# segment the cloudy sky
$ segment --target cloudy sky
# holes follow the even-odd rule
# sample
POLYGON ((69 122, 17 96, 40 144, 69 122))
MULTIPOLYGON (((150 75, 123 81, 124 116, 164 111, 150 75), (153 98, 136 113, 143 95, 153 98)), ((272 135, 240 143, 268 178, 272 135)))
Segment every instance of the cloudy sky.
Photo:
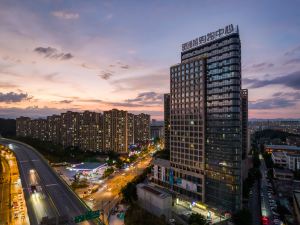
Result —
POLYGON ((61 112, 69 109, 78 111, 85 110, 101 111, 113 108, 125 109, 132 112, 146 112, 151 114, 153 118, 162 119, 162 94, 169 91, 169 67, 180 61, 181 44, 192 39, 231 23, 239 25, 242 44, 243 88, 249 88, 250 100, 250 118, 300 118, 300 2, 275 0, 265 1, 223 1, 217 0, 183 1, 154 0, 149 1, 51 0, 0 0, 0 117, 14 117, 22 115, 37 117, 61 112))

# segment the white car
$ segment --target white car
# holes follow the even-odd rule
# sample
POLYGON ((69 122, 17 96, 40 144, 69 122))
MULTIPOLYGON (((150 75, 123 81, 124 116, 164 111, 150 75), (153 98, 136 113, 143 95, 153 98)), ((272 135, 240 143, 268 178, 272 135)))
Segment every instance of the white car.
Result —
POLYGON ((283 222, 282 221, 278 219, 274 219, 274 223, 279 225, 283 222))

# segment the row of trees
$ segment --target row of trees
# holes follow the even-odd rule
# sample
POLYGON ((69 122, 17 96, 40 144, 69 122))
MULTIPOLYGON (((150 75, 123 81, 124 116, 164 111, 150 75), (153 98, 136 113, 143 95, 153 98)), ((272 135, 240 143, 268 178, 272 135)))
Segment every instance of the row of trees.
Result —
POLYGON ((253 144, 252 149, 252 160, 253 166, 248 172, 248 176, 243 183, 243 196, 244 198, 248 198, 249 196, 250 189, 253 187, 254 183, 260 179, 261 179, 260 165, 259 152, 259 151, 253 144))
POLYGON ((67 162, 74 163, 86 161, 93 162, 97 161, 96 156, 100 155, 98 153, 88 151, 86 153, 77 147, 71 147, 63 148, 63 146, 56 144, 51 143, 53 142, 43 141, 27 137, 14 137, 14 139, 18 140, 27 144, 33 147, 38 151, 47 159, 51 162, 67 162))
POLYGON ((11 137, 16 136, 16 120, 14 119, 4 119, 0 118, 0 135, 4 137, 11 137))

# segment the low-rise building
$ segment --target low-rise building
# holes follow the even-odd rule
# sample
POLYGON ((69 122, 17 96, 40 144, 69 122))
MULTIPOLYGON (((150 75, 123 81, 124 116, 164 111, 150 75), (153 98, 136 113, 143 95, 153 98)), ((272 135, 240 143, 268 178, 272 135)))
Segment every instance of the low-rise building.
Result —
POLYGON ((287 145, 265 145, 265 151, 269 153, 278 152, 285 152, 297 154, 300 154, 300 147, 287 145))
POLYGON ((271 156, 273 163, 279 166, 286 168, 287 166, 287 157, 285 152, 272 152, 271 156))
POLYGON ((294 171, 300 169, 300 152, 298 153, 280 152, 272 152, 271 158, 272 158, 273 163, 284 168, 289 169, 294 171))
POLYGON ((293 180, 293 175, 292 171, 291 171, 287 169, 283 169, 273 168, 273 174, 274 178, 280 180, 285 181, 289 181, 293 180))
POLYGON ((170 188, 170 161, 165 159, 157 158, 155 158, 153 162, 152 181, 156 184, 160 186, 170 188))
POLYGON ((296 218, 296 224, 300 224, 300 190, 295 190, 293 193, 293 206, 296 218))
POLYGON ((107 167, 107 164, 105 163, 101 163, 92 162, 88 163, 74 164, 66 168, 69 169, 67 170, 73 171, 77 173, 79 172, 88 175, 94 173, 99 173, 97 174, 103 175, 104 172, 107 167))
POLYGON ((153 214, 159 217, 165 217, 166 220, 169 220, 171 217, 172 197, 170 194, 163 191, 152 185, 141 183, 137 185, 138 204, 143 208, 153 214))

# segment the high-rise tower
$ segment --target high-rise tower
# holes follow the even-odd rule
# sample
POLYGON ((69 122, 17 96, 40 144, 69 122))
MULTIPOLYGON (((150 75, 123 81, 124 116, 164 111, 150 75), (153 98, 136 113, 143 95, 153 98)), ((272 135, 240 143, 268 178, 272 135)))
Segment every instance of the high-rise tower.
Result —
POLYGON ((241 208, 242 188, 241 166, 242 158, 242 119, 241 104, 242 100, 241 85, 241 45, 237 26, 229 25, 228 26, 195 39, 182 45, 181 63, 175 65, 170 68, 170 100, 171 104, 170 117, 171 128, 170 133, 170 154, 172 185, 173 190, 192 200, 200 200, 212 206, 232 211, 236 211, 241 208))

